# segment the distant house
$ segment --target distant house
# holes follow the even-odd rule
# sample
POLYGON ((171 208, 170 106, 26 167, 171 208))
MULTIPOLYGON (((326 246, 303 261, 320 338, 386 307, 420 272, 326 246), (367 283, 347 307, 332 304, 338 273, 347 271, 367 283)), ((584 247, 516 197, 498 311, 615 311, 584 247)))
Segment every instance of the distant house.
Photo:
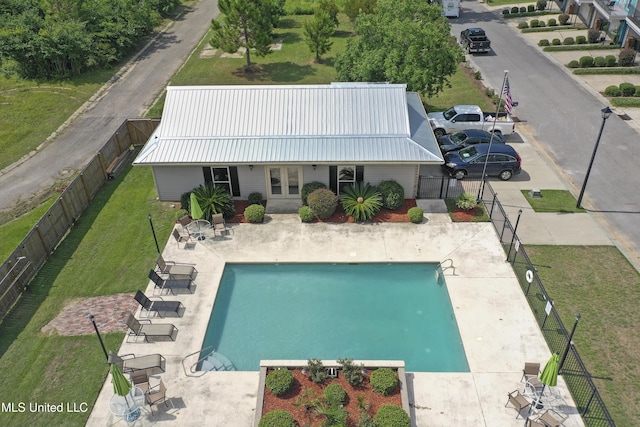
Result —
POLYGON ((589 27, 600 31, 604 41, 605 33, 608 34, 613 41, 622 45, 622 47, 636 50, 640 50, 640 9, 638 0, 563 0, 560 8, 570 14, 576 14, 589 27))
POLYGON ((161 123, 134 161, 136 166, 151 166, 159 198, 164 201, 177 201, 183 193, 205 183, 226 187, 236 199, 246 199, 251 192, 261 192, 266 199, 300 199, 301 186, 312 181, 322 181, 338 195, 348 185, 360 180, 376 185, 384 180, 394 179, 404 187, 406 197, 415 197, 421 168, 438 168, 444 162, 420 99, 416 93, 406 91, 406 84, 334 83, 325 85, 269 86, 202 86, 168 87, 161 123))

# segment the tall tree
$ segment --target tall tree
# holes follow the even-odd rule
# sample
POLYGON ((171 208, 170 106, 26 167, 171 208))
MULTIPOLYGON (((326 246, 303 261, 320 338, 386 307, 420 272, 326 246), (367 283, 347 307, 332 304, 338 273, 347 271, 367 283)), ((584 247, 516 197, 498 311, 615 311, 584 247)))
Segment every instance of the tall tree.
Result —
POLYGON ((441 16, 441 6, 429 4, 426 0, 404 0, 400 2, 393 0, 378 0, 375 13, 359 15, 355 23, 356 37, 348 40, 345 54, 337 56, 336 68, 339 79, 343 81, 356 81, 406 83, 408 89, 430 97, 434 96, 449 84, 448 78, 456 72, 459 64, 464 58, 463 52, 450 33, 450 26, 446 18, 441 16))
POLYGON ((345 0, 344 5, 344 12, 350 20, 351 22, 355 22, 356 19, 359 14, 362 13, 368 14, 373 13, 376 5, 376 0, 345 0))
POLYGON ((329 14, 322 10, 318 9, 315 13, 312 20, 305 22, 303 30, 304 30, 305 41, 313 54, 314 52, 316 62, 321 62, 321 56, 329 51, 333 43, 330 39, 335 30, 335 23, 329 14))
POLYGON ((221 49, 228 53, 235 53, 243 46, 246 50, 246 71, 250 72, 253 68, 251 62, 251 50, 254 49, 256 56, 264 56, 271 52, 270 45, 272 41, 272 34, 274 26, 274 19, 273 14, 277 9, 277 5, 271 0, 220 0, 218 6, 223 15, 222 20, 213 20, 211 26, 213 33, 210 43, 213 47, 221 49))

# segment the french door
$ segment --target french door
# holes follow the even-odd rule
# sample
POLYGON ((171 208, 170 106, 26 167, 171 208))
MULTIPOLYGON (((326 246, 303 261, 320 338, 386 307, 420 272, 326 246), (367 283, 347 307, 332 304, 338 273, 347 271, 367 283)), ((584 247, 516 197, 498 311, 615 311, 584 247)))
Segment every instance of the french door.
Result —
POLYGON ((300 197, 300 185, 302 177, 302 168, 298 166, 279 166, 277 167, 266 167, 267 178, 268 196, 270 198, 296 198, 300 197))

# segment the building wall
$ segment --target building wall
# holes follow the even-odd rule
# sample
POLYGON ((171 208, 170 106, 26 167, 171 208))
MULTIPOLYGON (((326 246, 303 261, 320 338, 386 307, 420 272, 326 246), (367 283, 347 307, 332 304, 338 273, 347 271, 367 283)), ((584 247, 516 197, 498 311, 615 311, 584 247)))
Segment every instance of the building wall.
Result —
POLYGON ((179 201, 182 194, 189 191, 198 186, 204 183, 204 177, 201 167, 185 166, 154 166, 152 168, 158 196, 161 201, 179 201))

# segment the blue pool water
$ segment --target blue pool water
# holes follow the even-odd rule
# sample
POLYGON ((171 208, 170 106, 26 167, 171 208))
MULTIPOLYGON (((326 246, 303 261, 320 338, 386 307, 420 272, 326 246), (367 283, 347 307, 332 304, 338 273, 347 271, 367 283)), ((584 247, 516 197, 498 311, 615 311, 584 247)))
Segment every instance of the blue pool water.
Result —
POLYGON ((468 365, 444 280, 436 264, 226 264, 202 348, 214 345, 218 352, 228 357, 239 371, 258 371, 260 359, 285 359, 306 360, 313 358, 333 360, 343 358, 374 360, 404 360, 407 371, 424 372, 469 372, 468 365))

